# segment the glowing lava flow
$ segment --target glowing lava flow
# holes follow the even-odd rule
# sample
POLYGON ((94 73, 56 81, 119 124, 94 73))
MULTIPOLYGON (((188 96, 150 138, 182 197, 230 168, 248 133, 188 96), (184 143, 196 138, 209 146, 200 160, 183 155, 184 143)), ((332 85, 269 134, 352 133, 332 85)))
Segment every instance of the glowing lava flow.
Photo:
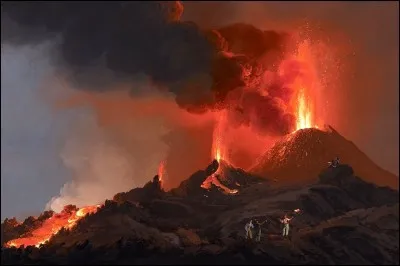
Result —
POLYGON ((213 134, 212 155, 211 153, 212 159, 218 160, 219 166, 216 172, 205 180, 201 186, 202 188, 206 189, 210 189, 212 184, 220 188, 229 194, 235 194, 239 191, 235 189, 232 190, 225 186, 219 181, 219 177, 223 174, 222 164, 228 163, 227 152, 223 142, 223 135, 225 127, 226 118, 225 117, 226 113, 221 111, 218 115, 215 128, 213 134))
POLYGON ((53 214, 53 216, 43 222, 43 224, 38 228, 30 233, 29 236, 12 240, 6 243, 6 247, 34 246, 38 247, 48 241, 51 237, 59 232, 62 228, 69 229, 73 228, 79 220, 85 216, 90 213, 95 213, 100 206, 99 204, 95 206, 89 206, 81 208, 75 211, 75 210, 69 212, 63 211, 57 214, 53 214))

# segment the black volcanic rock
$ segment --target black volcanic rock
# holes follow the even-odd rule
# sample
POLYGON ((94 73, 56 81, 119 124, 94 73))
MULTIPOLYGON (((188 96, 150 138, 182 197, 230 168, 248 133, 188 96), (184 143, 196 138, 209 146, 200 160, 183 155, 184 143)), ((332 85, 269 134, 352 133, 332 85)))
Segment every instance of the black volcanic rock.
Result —
POLYGON ((149 210, 153 215, 155 215, 161 217, 167 217, 172 219, 176 218, 186 217, 193 214, 193 209, 187 205, 179 202, 170 201, 166 200, 154 200, 150 203, 149 210))
POLYGON ((171 194, 182 197, 193 196, 195 197, 204 194, 204 189, 200 187, 206 179, 213 174, 218 170, 219 164, 217 160, 213 160, 207 167, 205 170, 202 170, 198 171, 192 175, 186 180, 182 181, 178 187, 174 189, 171 190, 171 194))
POLYGON ((364 206, 380 206, 384 204, 394 204, 398 202, 399 196, 399 192, 387 187, 378 187, 373 184, 365 182, 360 178, 354 175, 354 171, 350 166, 346 165, 340 165, 335 168, 328 168, 319 175, 320 183, 327 184, 339 187, 354 199, 364 204, 364 206))
POLYGON ((262 182, 265 183, 269 181, 264 178, 263 178, 247 173, 243 170, 239 168, 235 168, 231 166, 220 163, 223 165, 223 169, 222 173, 218 176, 218 180, 224 185, 232 189, 238 189, 240 190, 241 188, 249 186, 253 184, 262 182))
MULTIPOLYGON (((350 165, 341 165, 337 168, 323 169, 319 176, 319 182, 304 186, 272 187, 243 171, 236 169, 223 169, 228 178, 227 185, 242 179, 244 185, 239 186, 240 193, 234 196, 226 195, 214 190, 209 192, 199 187, 206 178, 218 169, 217 163, 212 163, 207 169, 194 174, 172 193, 160 193, 156 182, 150 182, 144 188, 133 190, 132 196, 134 200, 118 202, 110 201, 94 214, 82 219, 78 226, 66 234, 57 235, 46 245, 40 249, 32 248, 27 251, 12 248, 2 249, 2 263, 7 264, 170 264, 182 265, 206 263, 243 265, 260 264, 266 265, 311 264, 374 264, 391 265, 399 263, 399 215, 398 192, 386 187, 379 187, 355 176, 350 165), (268 220, 262 227, 262 239, 260 243, 244 241, 244 225, 251 219, 268 220), (293 216, 289 239, 282 239, 281 234, 282 227, 279 220, 285 213, 293 216), (196 193, 204 199, 204 193, 208 194, 212 201, 206 200, 200 201, 193 197, 196 193), (142 206, 133 203, 144 199, 146 204, 142 206), (143 194, 139 196, 138 191, 149 192, 150 196, 143 194), (298 208, 302 211, 298 214, 294 214, 293 210, 298 208)), ((128 200, 130 191, 124 195, 128 200)))
POLYGON ((145 184, 143 188, 137 188, 133 189, 128 192, 124 192, 116 194, 113 199, 115 201, 121 203, 125 201, 127 201, 131 202, 135 204, 147 204, 154 199, 162 198, 164 194, 164 192, 161 187, 161 185, 158 174, 153 179, 153 180, 145 184))
POLYGON ((330 167, 327 168, 322 171, 319 175, 320 184, 321 183, 329 184, 333 185, 340 186, 353 181, 356 181, 354 177, 353 176, 354 172, 352 168, 348 165, 342 165, 344 164, 337 166, 336 168, 330 167))

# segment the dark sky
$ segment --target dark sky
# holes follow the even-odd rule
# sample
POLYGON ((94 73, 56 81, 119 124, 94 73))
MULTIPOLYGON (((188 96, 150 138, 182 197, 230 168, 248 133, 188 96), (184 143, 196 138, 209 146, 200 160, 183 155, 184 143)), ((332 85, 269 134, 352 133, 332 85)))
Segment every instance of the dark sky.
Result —
MULTIPOLYGON (((333 40, 338 36, 351 45, 351 50, 343 55, 343 60, 351 66, 343 79, 343 84, 337 92, 335 102, 335 115, 328 121, 341 133, 357 145, 380 166, 398 175, 399 113, 398 49, 399 45, 398 32, 399 19, 397 2, 185 2, 184 18, 197 22, 204 27, 215 27, 234 22, 247 22, 266 29, 285 29, 305 19, 309 20, 320 25, 320 30, 327 34, 333 33, 333 40)), ((1 145, 2 160, 1 179, 1 218, 13 216, 22 217, 42 211, 45 205, 51 197, 57 195, 70 174, 70 170, 64 167, 60 158, 60 151, 65 143, 65 133, 73 120, 82 119, 86 122, 87 110, 74 110, 64 113, 54 113, 40 99, 39 92, 43 85, 43 80, 54 74, 49 62, 46 46, 16 48, 2 45, 1 68, 1 126, 2 130, 1 145)), ((58 88, 63 84, 51 84, 58 88)), ((118 165, 109 169, 121 169, 118 165)), ((111 160, 101 160, 105 164, 111 160)))

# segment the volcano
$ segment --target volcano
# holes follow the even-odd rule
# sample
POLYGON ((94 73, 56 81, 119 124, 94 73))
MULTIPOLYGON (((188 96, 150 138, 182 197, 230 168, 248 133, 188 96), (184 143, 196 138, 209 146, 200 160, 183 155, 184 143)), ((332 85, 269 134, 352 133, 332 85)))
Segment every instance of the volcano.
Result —
POLYGON ((321 168, 338 155, 341 161, 346 164, 350 164, 358 175, 362 177, 366 181, 382 186, 388 186, 395 189, 399 187, 398 177, 383 169, 378 166, 352 142, 346 139, 330 126, 326 126, 324 131, 314 128, 300 129, 286 136, 275 144, 270 150, 259 159, 255 165, 249 172, 272 179, 276 185, 288 185, 305 184, 316 181, 321 168))

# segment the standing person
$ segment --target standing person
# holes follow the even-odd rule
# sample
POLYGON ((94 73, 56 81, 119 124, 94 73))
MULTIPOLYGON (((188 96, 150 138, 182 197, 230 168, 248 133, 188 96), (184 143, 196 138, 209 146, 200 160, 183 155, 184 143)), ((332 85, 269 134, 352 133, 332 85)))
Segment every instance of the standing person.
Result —
POLYGON ((329 166, 330 167, 335 168, 339 166, 340 162, 340 158, 337 156, 336 155, 335 159, 331 160, 333 161, 328 162, 329 166))
POLYGON ((251 219, 245 226, 245 238, 248 239, 250 238, 251 240, 253 236, 252 234, 252 230, 254 227, 253 221, 251 219))
POLYGON ((256 241, 256 242, 260 242, 261 241, 262 225, 266 222, 268 221, 266 220, 263 222, 262 223, 257 220, 255 220, 255 231, 257 232, 256 241))
POLYGON ((283 238, 284 237, 288 237, 290 226, 290 222, 292 218, 290 218, 285 214, 284 218, 279 220, 281 221, 280 222, 284 225, 282 233, 283 238))

